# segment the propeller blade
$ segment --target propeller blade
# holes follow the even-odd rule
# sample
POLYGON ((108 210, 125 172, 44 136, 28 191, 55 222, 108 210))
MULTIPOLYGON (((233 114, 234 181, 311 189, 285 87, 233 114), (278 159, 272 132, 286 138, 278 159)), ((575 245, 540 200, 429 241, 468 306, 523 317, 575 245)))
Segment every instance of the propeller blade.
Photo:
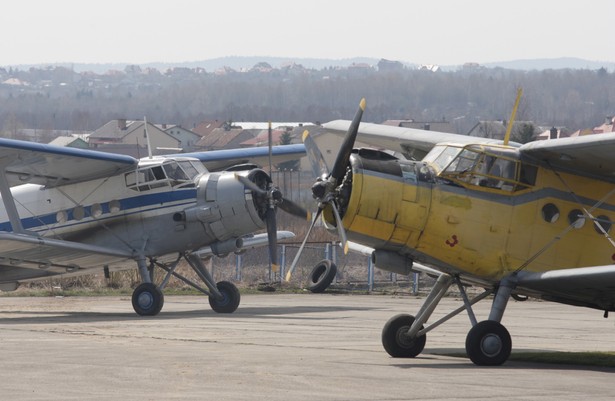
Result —
POLYGON ((348 163, 357 135, 363 112, 366 106, 366 102, 364 98, 360 101, 359 108, 353 119, 336 158, 333 168, 330 175, 337 180, 339 180, 343 178, 346 172, 346 166, 348 163))
POLYGON ((341 242, 344 255, 347 255, 349 246, 348 247, 347 237, 337 208, 334 202, 330 202, 336 221, 337 230, 340 237, 341 242))
POLYGON ((312 220, 311 224, 299 249, 285 277, 285 281, 290 282, 291 276, 295 269, 300 256, 308 239, 309 235, 322 211, 320 207, 312 220))
POLYGON ((311 219, 311 213, 307 210, 300 206, 294 202, 284 197, 281 202, 277 205, 279 208, 292 215, 310 221, 311 219))
POLYGON ((315 177, 327 177, 329 174, 329 170, 325 160, 315 142, 313 138, 309 135, 309 131, 305 130, 303 133, 302 138, 308 157, 310 163, 315 177))
POLYGON ((247 188, 262 195, 266 195, 269 193, 265 190, 264 190, 257 185, 248 178, 239 174, 235 173, 235 178, 239 181, 247 188))
POLYGON ((269 253, 272 272, 276 273, 279 271, 279 267, 277 255, 277 226, 275 208, 268 208, 266 212, 265 218, 267 227, 267 231, 269 248, 269 253))

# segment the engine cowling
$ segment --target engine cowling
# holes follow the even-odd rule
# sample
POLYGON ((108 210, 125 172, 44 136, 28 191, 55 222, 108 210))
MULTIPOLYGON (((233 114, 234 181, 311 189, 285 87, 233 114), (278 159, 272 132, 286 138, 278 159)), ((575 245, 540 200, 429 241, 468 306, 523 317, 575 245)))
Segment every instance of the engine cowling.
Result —
POLYGON ((203 175, 198 181, 197 190, 197 204, 174 216, 175 220, 190 223, 198 222, 202 225, 206 233, 213 241, 222 242, 264 229, 266 225, 263 218, 266 207, 258 195, 247 189, 235 178, 235 174, 244 175, 257 184, 270 182, 269 176, 263 171, 259 169, 255 169, 248 171, 211 173, 203 175))

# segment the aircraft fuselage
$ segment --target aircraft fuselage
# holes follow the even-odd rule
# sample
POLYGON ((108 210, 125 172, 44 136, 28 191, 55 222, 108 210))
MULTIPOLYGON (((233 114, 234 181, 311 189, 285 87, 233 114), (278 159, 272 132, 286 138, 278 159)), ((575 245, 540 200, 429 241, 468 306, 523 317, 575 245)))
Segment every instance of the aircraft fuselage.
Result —
MULTIPOLYGON (((387 270, 404 273, 409 260, 431 264, 451 273, 464 272, 478 277, 498 279, 518 269, 536 271, 610 264, 615 258, 615 248, 605 237, 615 216, 615 204, 607 195, 613 190, 611 185, 585 177, 553 172, 543 167, 521 162, 513 149, 475 147, 458 152, 449 164, 437 164, 444 151, 421 162, 406 161, 382 158, 375 151, 362 151, 351 156, 352 176, 345 182, 349 195, 347 204, 341 206, 344 226, 350 240, 375 248, 377 266, 387 270), (494 171, 498 164, 510 171, 494 171), (485 171, 485 163, 491 163, 492 171, 485 171), (379 264, 378 251, 383 256, 379 264)), ((325 210, 325 218, 329 225, 335 224, 332 215, 325 210)))
MULTIPOLYGON (((243 185, 234 178, 234 172, 207 173, 198 161, 183 160, 179 162, 183 169, 180 177, 173 176, 178 164, 175 160, 162 159, 139 164, 138 170, 106 178, 49 188, 39 185, 27 184, 11 188, 23 228, 40 236, 90 244, 115 249, 128 249, 147 257, 155 257, 171 253, 195 250, 206 245, 214 245, 221 255, 236 250, 237 239, 246 234, 262 229, 264 224, 260 218, 251 191, 246 191, 243 185)), ((12 226, 4 208, 0 213, 0 231, 12 231, 12 226)))

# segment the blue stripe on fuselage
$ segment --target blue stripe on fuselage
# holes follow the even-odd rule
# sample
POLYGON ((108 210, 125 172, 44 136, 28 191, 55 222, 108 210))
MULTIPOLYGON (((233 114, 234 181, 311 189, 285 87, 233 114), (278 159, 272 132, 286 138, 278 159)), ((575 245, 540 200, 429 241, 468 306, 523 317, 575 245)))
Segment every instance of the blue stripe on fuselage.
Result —
MULTIPOLYGON (((174 190, 163 192, 142 195, 118 200, 120 203, 120 208, 121 214, 107 215, 110 211, 109 201, 101 204, 103 215, 95 220, 102 220, 106 218, 114 218, 128 214, 132 210, 150 207, 154 205, 163 205, 166 203, 176 203, 171 206, 177 206, 176 202, 189 200, 196 201, 196 189, 192 188, 190 189, 174 190)), ((46 215, 36 216, 21 219, 22 225, 25 229, 35 230, 39 228, 44 228, 57 223, 56 217, 57 211, 46 215)), ((91 216, 91 206, 84 206, 85 218, 79 221, 75 220, 73 214, 73 209, 67 210, 68 217, 67 224, 57 228, 62 228, 79 223, 86 223, 91 220, 84 220, 91 216)), ((12 231, 12 227, 9 221, 0 223, 0 231, 12 231)), ((193 202, 186 202, 183 204, 188 204, 193 202)))

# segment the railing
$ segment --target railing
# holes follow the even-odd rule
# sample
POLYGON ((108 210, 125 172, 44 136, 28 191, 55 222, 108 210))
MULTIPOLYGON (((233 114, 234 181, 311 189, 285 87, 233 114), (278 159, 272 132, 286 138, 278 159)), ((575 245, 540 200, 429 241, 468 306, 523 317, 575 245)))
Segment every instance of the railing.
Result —
MULTIPOLYGON (((371 292, 378 286, 390 286, 409 287, 411 292, 416 295, 419 291, 420 276, 417 272, 407 276, 383 271, 375 268, 371 257, 352 253, 344 255, 340 251, 338 242, 309 242, 304 249, 291 280, 295 285, 305 283, 313 267, 322 259, 328 259, 337 265, 338 271, 333 283, 339 286, 346 285, 354 287, 361 286, 371 292)), ((210 267, 216 280, 224 279, 253 284, 260 282, 275 283, 282 283, 301 243, 284 243, 278 245, 279 266, 279 272, 272 271, 268 258, 268 251, 266 247, 247 251, 243 253, 230 255, 225 258, 212 258, 210 267)))

